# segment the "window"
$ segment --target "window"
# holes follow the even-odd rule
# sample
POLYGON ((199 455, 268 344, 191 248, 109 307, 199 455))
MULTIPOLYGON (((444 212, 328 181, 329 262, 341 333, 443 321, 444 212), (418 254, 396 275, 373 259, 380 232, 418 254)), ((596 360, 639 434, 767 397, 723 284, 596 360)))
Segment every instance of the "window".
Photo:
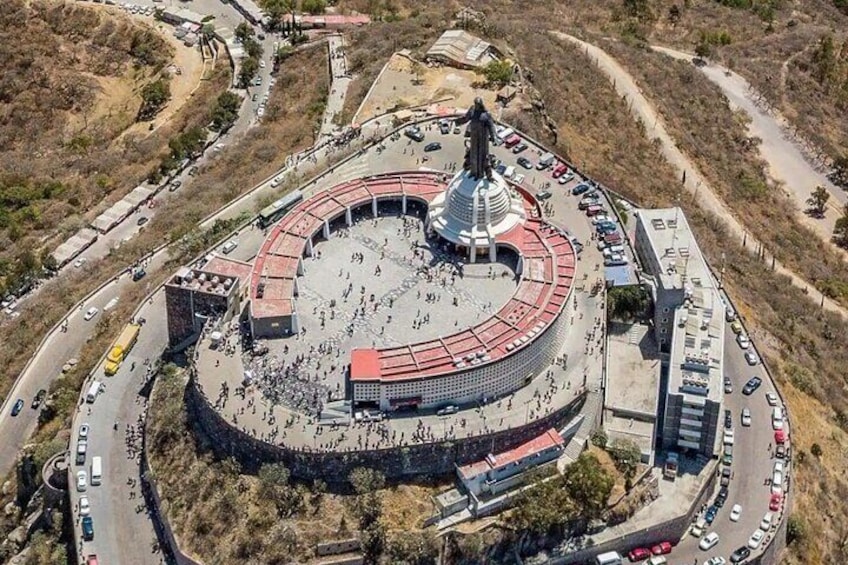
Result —
POLYGON ((667 323, 669 322, 669 318, 662 318, 662 323, 667 323))
POLYGON ((662 311, 664 312, 662 313, 667 313, 671 310, 667 307, 664 307, 662 311))
POLYGON ((661 328, 660 331, 661 334, 667 334, 667 328, 661 328))

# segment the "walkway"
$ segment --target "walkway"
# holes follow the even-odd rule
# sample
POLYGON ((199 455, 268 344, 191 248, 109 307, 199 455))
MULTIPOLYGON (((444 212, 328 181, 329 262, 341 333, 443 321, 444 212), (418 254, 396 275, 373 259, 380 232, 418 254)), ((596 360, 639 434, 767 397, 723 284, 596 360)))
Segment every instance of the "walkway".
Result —
POLYGON ((335 116, 342 112, 345 98, 349 85, 352 79, 347 73, 347 62, 344 50, 344 39, 342 35, 333 35, 328 38, 328 53, 331 70, 331 84, 320 132, 320 136, 331 136, 343 128, 334 123, 335 116))
MULTIPOLYGON (((554 36, 571 42, 581 47, 589 58, 593 58, 599 69, 607 75, 617 92, 630 102, 631 111, 644 125, 647 138, 659 140, 662 153, 670 164, 677 169, 681 176, 685 173, 684 188, 698 198, 699 204, 702 208, 722 219, 730 233, 740 241, 747 239, 747 249, 753 252, 762 245, 734 216, 732 212, 718 196, 700 172, 694 162, 680 150, 666 129, 663 118, 643 94, 633 78, 615 59, 598 47, 562 32, 551 32, 554 36)), ((823 295, 812 284, 777 262, 775 262, 775 271, 788 277, 795 286, 808 292, 808 296, 827 310, 848 318, 848 312, 842 306, 823 295)))

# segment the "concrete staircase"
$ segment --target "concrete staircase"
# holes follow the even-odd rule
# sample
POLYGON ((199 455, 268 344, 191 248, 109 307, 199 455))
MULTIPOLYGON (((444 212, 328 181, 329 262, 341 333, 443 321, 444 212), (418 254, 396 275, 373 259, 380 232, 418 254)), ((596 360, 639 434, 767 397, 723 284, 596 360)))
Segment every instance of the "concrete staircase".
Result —
POLYGON ((564 471, 565 466, 575 462, 587 445, 594 428, 598 413, 602 407, 602 403, 601 392, 593 392, 587 393, 586 401, 581 412, 582 420, 574 436, 568 441, 563 452, 557 461, 557 467, 560 472, 564 471))

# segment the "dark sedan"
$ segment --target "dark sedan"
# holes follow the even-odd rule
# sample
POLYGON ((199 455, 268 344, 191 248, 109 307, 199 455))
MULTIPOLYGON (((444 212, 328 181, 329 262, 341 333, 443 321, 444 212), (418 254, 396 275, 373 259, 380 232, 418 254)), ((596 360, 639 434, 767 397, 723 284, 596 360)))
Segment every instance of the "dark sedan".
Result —
POLYGON ((526 169, 532 169, 533 165, 531 161, 524 157, 519 157, 517 161, 519 165, 525 168, 526 169))
POLYGON ((440 150, 442 147, 441 143, 437 142, 433 142, 428 144, 424 147, 424 151, 426 152, 430 152, 440 150))
POLYGON ((11 414, 13 417, 18 415, 22 410, 24 406, 24 400, 22 399, 18 399, 13 406, 12 411, 11 409, 11 414))
POLYGON ((589 191, 590 187, 588 184, 582 183, 575 186, 572 190, 572 195, 580 195, 589 191))
POLYGON ((750 395, 754 392, 761 386, 762 382, 761 378, 755 376, 748 380, 744 386, 742 392, 745 395, 750 395))

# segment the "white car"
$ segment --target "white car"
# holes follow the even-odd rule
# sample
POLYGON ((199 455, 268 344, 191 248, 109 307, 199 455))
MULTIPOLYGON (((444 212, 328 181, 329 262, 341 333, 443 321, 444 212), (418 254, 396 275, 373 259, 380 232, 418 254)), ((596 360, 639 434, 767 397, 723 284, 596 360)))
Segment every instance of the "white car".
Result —
POLYGON ((770 392, 765 395, 767 396, 766 397, 767 401, 770 406, 777 406, 778 404, 778 398, 776 394, 770 392))
POLYGON ((757 549, 760 545, 765 536, 765 532, 759 529, 751 535, 748 541, 747 546, 751 549, 757 549))
POLYGON ((730 519, 732 522, 736 522, 740 519, 742 508, 740 504, 736 504, 731 508, 730 519))
POLYGON ((781 460, 776 460, 774 464, 774 472, 777 473, 783 473, 784 471, 784 462, 781 460))
POLYGON ((775 472, 773 473, 771 489, 772 494, 781 494, 782 492, 783 474, 779 472, 775 472))
POLYGON ((699 548, 704 551, 706 551, 714 547, 719 541, 719 535, 715 532, 711 532, 703 537, 699 543, 699 548))
POLYGON ((84 316, 84 321, 89 321, 95 317, 99 313, 99 309, 95 307, 90 307, 87 311, 84 316))
POLYGON ((74 267, 76 268, 80 268, 87 262, 87 258, 78 258, 74 263, 74 267))
POLYGON ((227 241, 222 247, 222 251, 224 254, 228 254, 235 250, 238 245, 238 241, 230 239, 232 240, 227 241))
POLYGON ((718 556, 714 556, 705 562, 705 565, 726 565, 726 561, 724 557, 718 556))
POLYGON ((759 527, 762 530, 767 532, 770 528, 772 524, 773 518, 773 512, 767 512, 763 517, 759 527))
POLYGON ((737 335, 736 340, 741 349, 745 350, 750 347, 750 340, 747 335, 741 333, 737 335))
POLYGON ((750 409, 746 407, 746 408, 743 409, 741 419, 742 425, 746 427, 750 427, 751 425, 751 414, 750 409))
POLYGON ((273 179, 271 183, 271 188, 275 188, 281 184, 284 178, 284 175, 279 175, 273 179))
POLYGON ((723 436, 723 443, 726 445, 733 445, 734 443, 735 438, 735 434, 733 430, 725 430, 723 436))
POLYGON ((518 173, 520 174, 516 174, 513 178, 513 182, 517 184, 521 184, 524 180, 526 175, 518 173))
POLYGON ((746 351, 745 356, 746 362, 751 366, 755 366, 759 364, 760 360, 756 353, 752 351, 746 351))
POLYGON ((90 505, 87 496, 84 495, 79 498, 79 512, 81 516, 85 516, 90 514, 90 505))
POLYGON ((87 473, 84 469, 77 472, 77 478, 76 487, 78 492, 82 492, 86 490, 87 486, 87 473))
POLYGON ((260 68, 264 69, 266 66, 266 64, 264 60, 260 60, 259 63, 260 68))
POLYGON ((87 440, 87 439, 89 435, 89 426, 87 423, 83 423, 80 427, 79 429, 78 436, 79 440, 87 440))

